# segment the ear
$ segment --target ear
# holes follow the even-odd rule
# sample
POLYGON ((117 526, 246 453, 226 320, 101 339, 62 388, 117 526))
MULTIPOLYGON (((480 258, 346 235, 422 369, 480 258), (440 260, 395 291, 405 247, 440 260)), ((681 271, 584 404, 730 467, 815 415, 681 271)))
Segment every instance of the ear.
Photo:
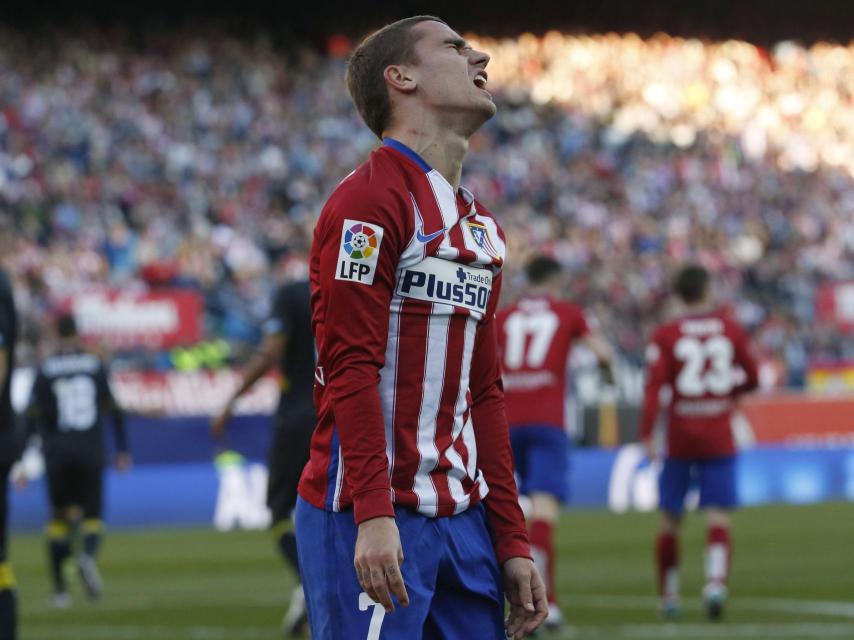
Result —
POLYGON ((412 93, 416 88, 417 84, 411 71, 406 65, 390 65, 384 69, 384 78, 386 82, 391 88, 404 93, 412 93))

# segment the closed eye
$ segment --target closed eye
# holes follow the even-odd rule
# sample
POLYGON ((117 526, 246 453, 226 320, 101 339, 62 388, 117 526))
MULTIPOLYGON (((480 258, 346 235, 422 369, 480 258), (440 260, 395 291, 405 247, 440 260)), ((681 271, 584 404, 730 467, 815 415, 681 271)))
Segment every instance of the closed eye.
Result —
POLYGON ((456 51, 462 52, 471 49, 471 46, 464 40, 460 38, 453 38, 446 40, 446 44, 447 44, 458 50, 456 51))

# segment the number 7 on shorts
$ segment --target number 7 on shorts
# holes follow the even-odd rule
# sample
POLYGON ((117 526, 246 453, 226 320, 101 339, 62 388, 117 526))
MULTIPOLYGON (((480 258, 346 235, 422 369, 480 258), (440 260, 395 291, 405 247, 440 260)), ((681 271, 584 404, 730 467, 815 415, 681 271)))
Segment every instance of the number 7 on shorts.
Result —
POLYGON ((386 613, 384 608, 381 604, 374 601, 366 592, 359 593, 359 607, 360 611, 365 611, 372 606, 374 607, 366 640, 379 640, 382 623, 386 613))

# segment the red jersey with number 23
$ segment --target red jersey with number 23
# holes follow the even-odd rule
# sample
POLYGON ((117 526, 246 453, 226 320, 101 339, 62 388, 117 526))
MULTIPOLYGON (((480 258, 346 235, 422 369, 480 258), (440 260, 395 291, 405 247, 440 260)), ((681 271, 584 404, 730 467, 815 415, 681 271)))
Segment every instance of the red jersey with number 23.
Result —
POLYGON ((758 381, 757 365, 750 354, 747 333, 725 313, 716 312, 682 317, 658 327, 647 350, 648 371, 640 435, 645 438, 651 434, 658 414, 662 387, 669 386, 672 390, 672 399, 668 408, 667 425, 668 456, 679 458, 707 458, 734 454, 736 448, 731 427, 731 418, 736 396, 756 388, 758 381))
POLYGON ((581 309, 570 303, 545 295, 524 297, 502 310, 497 314, 499 347, 503 370, 503 379, 508 419, 512 428, 528 426, 548 426, 560 429, 565 428, 565 400, 568 358, 574 341, 588 334, 589 328, 581 309))

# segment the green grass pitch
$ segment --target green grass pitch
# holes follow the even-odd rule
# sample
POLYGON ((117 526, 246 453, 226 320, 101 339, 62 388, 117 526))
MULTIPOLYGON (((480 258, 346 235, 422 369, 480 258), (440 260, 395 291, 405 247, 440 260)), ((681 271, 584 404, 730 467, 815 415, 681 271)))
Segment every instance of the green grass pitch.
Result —
MULTIPOLYGON (((559 635, 540 634, 541 638, 588 640, 657 639, 714 640, 734 638, 854 639, 854 504, 835 503, 806 507, 770 507, 746 509, 736 514, 734 525, 735 554, 731 583, 732 596, 725 623, 709 624, 702 618, 699 596, 702 580, 703 525, 699 515, 689 514, 681 544, 684 614, 678 622, 664 623, 655 612, 651 548, 657 517, 654 513, 617 515, 601 512, 575 512, 564 514, 558 532, 560 555, 560 599, 570 625, 559 635)), ((11 552, 19 583, 22 640, 280 640, 278 626, 293 582, 276 554, 270 536, 263 532, 220 533, 203 530, 154 530, 142 532, 111 532, 107 536, 100 563, 107 587, 101 603, 87 603, 77 582, 73 583, 74 607, 61 611, 51 610, 43 539, 36 535, 13 536, 11 552)))

